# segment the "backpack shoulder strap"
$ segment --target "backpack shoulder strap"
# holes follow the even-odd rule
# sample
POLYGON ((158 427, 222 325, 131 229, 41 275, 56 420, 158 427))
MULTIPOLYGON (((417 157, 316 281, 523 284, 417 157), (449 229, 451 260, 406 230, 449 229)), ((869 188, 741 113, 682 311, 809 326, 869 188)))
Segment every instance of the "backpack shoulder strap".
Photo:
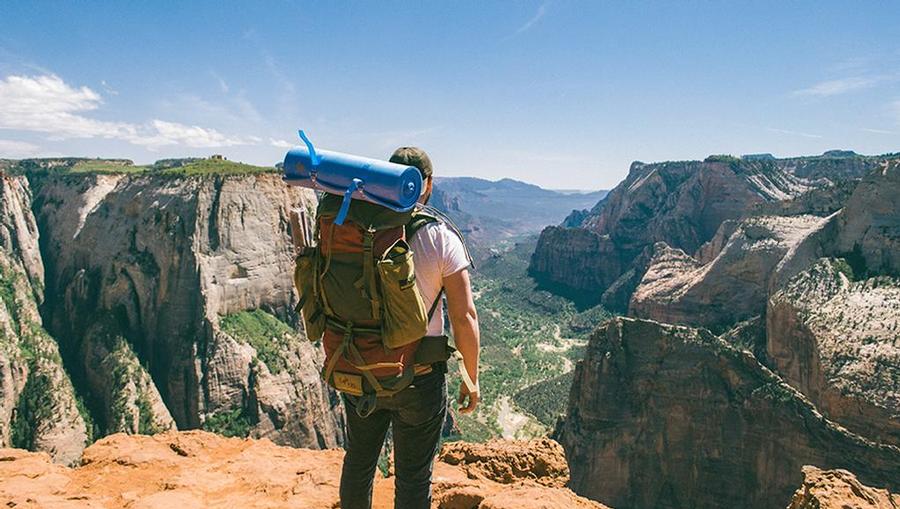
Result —
POLYGON ((435 215, 428 212, 418 207, 412 214, 410 219, 405 227, 406 235, 407 239, 411 238, 415 233, 427 225, 433 223, 441 222, 440 218, 435 215))
POLYGON ((475 264, 470 252, 464 236, 459 229, 447 215, 431 206, 425 205, 426 206, 417 207, 413 213, 412 218, 406 226, 406 236, 409 240, 413 234, 428 224, 433 223, 439 223, 443 224, 459 238, 462 243, 467 258, 471 267, 475 269, 475 264))

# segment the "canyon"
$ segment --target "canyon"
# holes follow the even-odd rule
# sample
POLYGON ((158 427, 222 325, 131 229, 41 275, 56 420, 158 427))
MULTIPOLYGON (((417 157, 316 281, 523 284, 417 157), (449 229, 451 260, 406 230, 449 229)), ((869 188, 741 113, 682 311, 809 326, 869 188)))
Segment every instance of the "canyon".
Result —
MULTIPOLYGON (((548 507, 684 508, 689 507, 893 507, 900 474, 900 158, 840 152, 805 158, 763 159, 712 156, 704 161, 633 164, 626 179, 606 196, 543 192, 515 182, 447 181, 434 203, 474 238, 479 267, 473 279, 482 317, 485 409, 447 432, 480 441, 496 436, 552 435, 553 440, 446 444, 437 464, 435 508, 548 507), (548 210, 525 218, 513 198, 520 192, 546 200, 548 210), (559 223, 530 238, 542 221, 559 223), (507 214, 496 221, 484 215, 489 208, 507 214), (568 218, 559 209, 574 203, 568 218)), ((0 447, 17 447, 0 451, 0 494, 22 506, 134 507, 243 505, 274 508, 288 501, 334 508, 343 434, 343 411, 336 395, 319 381, 322 352, 303 335, 290 278, 293 260, 288 217, 291 208, 313 209, 314 193, 285 186, 274 169, 182 159, 139 169, 126 161, 46 159, 0 162, 0 280, 0 447), (138 489, 119 485, 126 467, 148 481, 138 489), (226 487, 221 497, 202 485, 226 487)), ((377 504, 388 503, 392 487, 389 470, 376 486, 377 504)))

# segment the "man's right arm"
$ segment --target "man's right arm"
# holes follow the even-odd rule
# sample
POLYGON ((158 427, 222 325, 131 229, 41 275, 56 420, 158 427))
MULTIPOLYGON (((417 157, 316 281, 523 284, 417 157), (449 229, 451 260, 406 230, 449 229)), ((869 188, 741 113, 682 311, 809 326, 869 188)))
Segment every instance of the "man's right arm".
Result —
MULTIPOLYGON (((477 314, 471 289, 468 269, 464 268, 442 279, 447 298, 448 314, 453 333, 455 346, 463 357, 464 365, 472 381, 478 386, 478 373, 480 350, 480 335, 477 314)), ((463 414, 471 413, 477 406, 480 394, 470 392, 463 382, 460 387, 459 404, 465 405, 458 410, 463 414)))

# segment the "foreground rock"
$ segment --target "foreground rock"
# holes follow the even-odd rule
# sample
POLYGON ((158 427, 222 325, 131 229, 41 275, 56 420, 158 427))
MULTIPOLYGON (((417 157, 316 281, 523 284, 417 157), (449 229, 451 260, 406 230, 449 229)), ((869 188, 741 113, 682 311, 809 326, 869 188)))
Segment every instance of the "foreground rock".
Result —
MULTIPOLYGON (((82 467, 71 469, 50 464, 46 455, 18 450, 0 450, 0 500, 11 507, 98 508, 268 508, 301 507, 305 509, 332 509, 337 507, 342 452, 337 450, 318 451, 280 447, 267 440, 228 439, 214 434, 196 431, 163 433, 155 436, 130 436, 118 434, 106 438, 86 449, 82 467)), ((545 441, 534 444, 494 442, 485 445, 447 444, 435 466, 434 507, 448 509, 583 508, 603 509, 602 505, 576 496, 565 488, 552 488, 565 483, 564 457, 558 445, 545 441)), ((376 481, 374 508, 392 508, 393 486, 391 478, 376 481)))
POLYGON ((852 470, 864 483, 896 490, 900 481, 900 448, 879 444, 849 432, 821 415, 805 397, 759 363, 749 352, 739 350, 706 331, 641 320, 621 318, 609 321, 592 336, 585 358, 577 367, 566 419, 560 430, 560 441, 565 448, 572 478, 570 486, 576 493, 621 508, 739 507, 754 508, 784 507, 801 480, 801 466, 808 464, 852 470))
POLYGON ((804 478, 803 484, 794 495, 787 509, 895 509, 900 508, 900 495, 893 494, 886 490, 868 487, 859 482, 853 474, 845 470, 823 470, 810 466, 805 466, 803 470, 804 478))

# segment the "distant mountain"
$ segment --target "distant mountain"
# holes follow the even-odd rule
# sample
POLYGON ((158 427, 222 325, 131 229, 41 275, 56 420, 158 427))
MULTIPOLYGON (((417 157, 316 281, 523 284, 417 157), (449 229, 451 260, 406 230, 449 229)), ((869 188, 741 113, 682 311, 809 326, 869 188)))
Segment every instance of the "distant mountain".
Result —
POLYGON ((490 249, 503 241, 524 235, 538 233, 546 226, 560 223, 573 212, 591 208, 606 195, 608 191, 559 191, 545 189, 535 185, 507 178, 495 181, 469 177, 436 178, 431 204, 449 216, 463 232, 476 256, 484 256, 490 249))

